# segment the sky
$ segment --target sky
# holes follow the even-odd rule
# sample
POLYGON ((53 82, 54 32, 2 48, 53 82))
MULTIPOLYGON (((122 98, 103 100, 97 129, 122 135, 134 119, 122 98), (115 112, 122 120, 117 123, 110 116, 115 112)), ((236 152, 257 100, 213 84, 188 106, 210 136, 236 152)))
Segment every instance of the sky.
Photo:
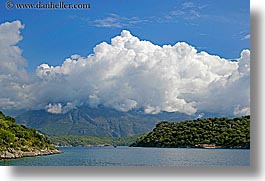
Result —
MULTIPOLYGON (((249 0, 235 0, 231 1, 227 0, 217 1, 191 1, 169 0, 165 2, 160 0, 148 0, 144 1, 138 0, 131 1, 123 0, 116 1, 112 0, 84 0, 76 2, 91 3, 91 8, 83 10, 21 10, 17 9, 7 10, 3 1, 0 5, 1 12, 0 21, 2 23, 8 21, 20 20, 25 26, 22 32, 23 40, 18 44, 23 51, 23 55, 27 60, 28 69, 32 71, 41 63, 47 63, 53 65, 59 65, 68 57, 75 53, 85 56, 93 51, 94 46, 103 41, 109 42, 112 37, 120 34, 121 30, 126 29, 130 31, 141 39, 148 40, 158 45, 171 44, 181 41, 186 42, 196 47, 199 51, 204 50, 212 54, 221 56, 227 58, 233 58, 238 57, 242 49, 250 48, 249 33, 250 35, 249 22, 249 0)), ((21 2, 38 2, 33 0, 29 1, 20 1, 21 2)), ((41 1, 45 4, 45 0, 41 1)))
MULTIPOLYGON (((250 45, 250 14, 249 1, 245 0, 200 1, 172 0, 163 1, 159 0, 134 1, 122 0, 118 1, 110 0, 63 1, 66 2, 90 3, 90 9, 67 10, 21 9, 5 9, 5 2, 0 2, 0 61, 1 65, 0 84, 2 91, 0 95, 0 109, 45 109, 49 112, 56 113, 62 113, 76 106, 87 104, 91 106, 96 106, 100 104, 123 111, 139 108, 143 108, 146 113, 157 113, 161 111, 176 111, 192 114, 199 112, 220 112, 237 115, 249 113, 249 77, 250 45)), ((35 3, 38 1, 14 1, 14 3, 35 3)), ((42 3, 51 2, 43 0, 42 3)))

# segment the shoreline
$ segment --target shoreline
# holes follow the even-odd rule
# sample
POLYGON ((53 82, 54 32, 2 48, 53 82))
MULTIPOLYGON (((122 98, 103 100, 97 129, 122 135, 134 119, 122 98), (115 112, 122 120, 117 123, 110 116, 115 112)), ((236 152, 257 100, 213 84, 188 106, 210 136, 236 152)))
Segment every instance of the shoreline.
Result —
POLYGON ((231 149, 246 150, 250 150, 250 148, 246 147, 226 147, 218 146, 214 148, 202 147, 159 147, 143 146, 128 146, 130 147, 134 147, 138 148, 136 147, 147 148, 176 148, 191 149, 201 149, 212 150, 225 149, 229 149, 227 150, 231 149))
POLYGON ((63 152, 57 149, 52 150, 48 149, 35 150, 27 151, 16 150, 9 148, 8 147, 7 151, 0 151, 0 160, 9 159, 16 159, 25 157, 29 157, 44 156, 55 154, 59 154, 63 153, 63 152))

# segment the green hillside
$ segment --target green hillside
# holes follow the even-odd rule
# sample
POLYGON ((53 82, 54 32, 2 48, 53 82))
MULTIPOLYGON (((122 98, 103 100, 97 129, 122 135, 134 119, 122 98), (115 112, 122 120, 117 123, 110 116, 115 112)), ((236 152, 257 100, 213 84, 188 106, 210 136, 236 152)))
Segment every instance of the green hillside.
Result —
POLYGON ((136 141, 136 140, 139 135, 133 135, 135 136, 127 137, 114 138, 110 137, 103 137, 85 136, 48 136, 49 141, 55 145, 60 146, 82 146, 109 145, 123 146, 127 146, 131 144, 136 141))
POLYGON ((195 147, 196 145, 207 144, 214 144, 222 148, 250 148, 250 116, 243 117, 230 119, 226 118, 213 118, 192 120, 175 123, 171 122, 162 122, 158 123, 154 129, 150 132, 143 136, 138 138, 136 142, 131 145, 137 147, 195 147))
MULTIPOLYGON (((12 152, 19 151, 17 150, 24 152, 32 152, 38 150, 56 150, 55 147, 50 144, 47 138, 43 135, 39 133, 34 129, 25 127, 26 126, 16 124, 15 119, 11 117, 7 116, 5 116, 0 110, 0 149, 1 157, 2 159, 2 154, 6 151, 12 152)), ((21 155, 22 157, 22 152, 21 155)))

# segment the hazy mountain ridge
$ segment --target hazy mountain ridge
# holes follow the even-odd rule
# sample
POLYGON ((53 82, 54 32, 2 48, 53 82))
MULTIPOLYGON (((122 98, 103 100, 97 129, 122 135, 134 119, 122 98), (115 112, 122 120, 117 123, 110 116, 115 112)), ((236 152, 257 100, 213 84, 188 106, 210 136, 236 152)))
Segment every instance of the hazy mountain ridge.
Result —
POLYGON ((17 123, 25 125, 36 129, 48 135, 67 135, 90 136, 98 136, 117 137, 130 136, 147 132, 152 130, 158 122, 165 120, 172 121, 180 121, 188 119, 194 118, 194 116, 190 116, 182 113, 171 113, 163 112, 155 115, 149 114, 144 114, 139 111, 121 112, 116 110, 103 107, 96 108, 92 108, 85 106, 83 106, 72 110, 64 114, 52 114, 45 111, 46 110, 27 111, 21 114, 16 117, 17 123))

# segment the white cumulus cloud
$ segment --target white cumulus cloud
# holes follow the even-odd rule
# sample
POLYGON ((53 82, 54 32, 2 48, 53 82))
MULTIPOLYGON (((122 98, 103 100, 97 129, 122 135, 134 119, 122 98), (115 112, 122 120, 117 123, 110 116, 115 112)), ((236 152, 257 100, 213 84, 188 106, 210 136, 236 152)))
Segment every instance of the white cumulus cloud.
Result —
POLYGON ((22 37, 20 34, 20 30, 24 28, 24 25, 19 21, 15 21, 13 22, 7 22, 0 24, 0 109, 6 109, 21 108, 25 103, 30 105, 30 98, 27 97, 28 85, 31 79, 25 69, 26 64, 26 60, 22 56, 22 50, 16 44, 21 41, 22 37), (22 99, 26 102, 21 102, 22 99))
POLYGON ((60 103, 56 104, 50 104, 52 103, 48 104, 49 105, 45 106, 46 111, 50 113, 57 114, 63 113, 62 112, 62 105, 60 103))
MULTIPOLYGON (((233 62, 215 55, 211 55, 206 52, 198 52, 195 48, 184 42, 179 42, 174 45, 167 45, 159 46, 154 44, 149 41, 141 40, 137 37, 132 35, 129 31, 123 30, 120 35, 111 39, 111 43, 103 42, 95 46, 94 53, 84 57, 77 55, 73 55, 65 60, 63 64, 59 66, 53 66, 46 64, 39 65, 36 70, 35 75, 32 75, 29 83, 24 86, 25 91, 19 91, 20 97, 13 100, 19 100, 24 103, 24 108, 30 109, 33 108, 45 108, 48 112, 55 113, 63 113, 77 106, 84 105, 89 105, 93 107, 101 105, 123 111, 128 111, 134 109, 143 109, 146 113, 155 114, 161 111, 174 112, 176 111, 188 114, 193 114, 198 111, 203 112, 214 112, 230 114, 237 114, 240 108, 249 109, 249 74, 250 50, 243 50, 240 57, 237 62, 233 62)), ((0 106, 4 107, 6 103, 16 108, 17 102, 2 96, 0 96, 4 101, 0 106)), ((12 82, 5 85, 11 87, 12 82)), ((14 34, 19 33, 18 29, 14 34)))

